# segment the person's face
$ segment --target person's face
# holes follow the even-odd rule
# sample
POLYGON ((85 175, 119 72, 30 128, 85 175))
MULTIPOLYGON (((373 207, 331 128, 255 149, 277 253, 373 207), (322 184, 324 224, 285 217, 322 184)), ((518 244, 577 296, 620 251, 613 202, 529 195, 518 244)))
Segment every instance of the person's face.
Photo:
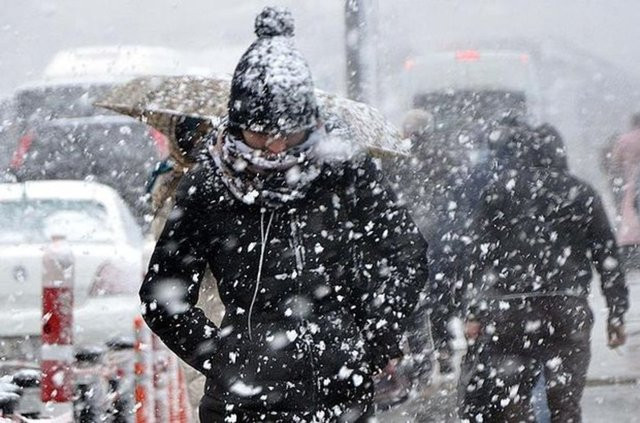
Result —
POLYGON ((280 153, 303 142, 307 131, 303 131, 289 134, 281 134, 273 135, 244 130, 243 129, 242 134, 245 143, 252 148, 257 150, 261 150, 269 153, 276 154, 280 153))

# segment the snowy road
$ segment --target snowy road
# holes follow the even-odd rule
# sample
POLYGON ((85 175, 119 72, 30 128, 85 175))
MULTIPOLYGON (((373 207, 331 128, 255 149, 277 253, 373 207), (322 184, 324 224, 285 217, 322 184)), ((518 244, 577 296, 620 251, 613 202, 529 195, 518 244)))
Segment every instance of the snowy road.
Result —
POLYGON ((592 335, 592 357, 589 372, 589 379, 593 381, 599 381, 613 378, 617 379, 626 380, 633 378, 640 379, 640 273, 636 272, 626 276, 629 285, 631 306, 626 318, 627 332, 628 337, 627 344, 618 350, 611 350, 606 347, 606 310, 604 300, 599 291, 599 287, 594 283, 594 291, 592 295, 592 306, 596 320, 592 335))

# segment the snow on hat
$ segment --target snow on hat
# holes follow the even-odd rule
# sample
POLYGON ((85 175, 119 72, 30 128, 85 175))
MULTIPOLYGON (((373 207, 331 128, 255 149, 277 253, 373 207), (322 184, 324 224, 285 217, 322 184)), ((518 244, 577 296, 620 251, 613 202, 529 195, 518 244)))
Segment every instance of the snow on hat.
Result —
POLYGON ((318 113, 313 81, 309 67, 305 59, 293 44, 294 28, 294 20, 288 9, 277 7, 266 7, 255 19, 255 32, 258 38, 241 57, 233 76, 229 104, 229 127, 263 133, 274 134, 278 133, 287 134, 306 130, 316 126, 318 113))

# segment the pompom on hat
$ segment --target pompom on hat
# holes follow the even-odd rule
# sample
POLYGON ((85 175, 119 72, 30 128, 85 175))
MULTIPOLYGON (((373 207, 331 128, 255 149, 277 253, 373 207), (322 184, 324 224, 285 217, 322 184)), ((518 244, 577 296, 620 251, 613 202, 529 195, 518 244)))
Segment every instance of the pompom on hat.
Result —
POLYGON ((242 56, 234 72, 231 87, 228 119, 230 128, 270 134, 288 134, 309 130, 317 125, 318 111, 314 90, 314 84, 310 69, 302 54, 294 47, 293 40, 295 27, 294 20, 289 10, 278 7, 266 7, 255 19, 255 31, 257 38, 242 56))
POLYGON ((294 37, 295 25, 293 17, 289 10, 285 8, 273 7, 267 7, 255 18, 255 33, 259 38, 281 36, 294 37))

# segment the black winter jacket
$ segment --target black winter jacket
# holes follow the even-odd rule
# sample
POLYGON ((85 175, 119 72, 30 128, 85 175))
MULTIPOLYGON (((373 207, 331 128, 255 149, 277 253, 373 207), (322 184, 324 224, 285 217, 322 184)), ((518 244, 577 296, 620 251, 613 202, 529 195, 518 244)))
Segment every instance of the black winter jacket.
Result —
POLYGON ((304 200, 275 209, 246 205, 233 198, 215 172, 210 158, 187 173, 178 190, 176 205, 157 244, 140 293, 147 323, 166 345, 189 364, 207 376, 205 398, 247 410, 280 412, 286 415, 371 402, 371 376, 391 358, 399 356, 398 341, 404 329, 404 321, 415 305, 418 293, 427 280, 426 243, 407 213, 388 192, 375 165, 371 160, 326 166, 304 200), (226 311, 221 327, 217 328, 196 306, 201 281, 207 264, 215 276, 226 311))
POLYGON ((542 144, 538 147, 525 147, 519 139, 517 152, 506 150, 491 182, 481 195, 474 227, 476 231, 473 259, 469 273, 471 290, 466 293, 472 319, 489 310, 501 300, 517 299, 536 296, 570 295, 586 299, 589 293, 593 266, 599 273, 603 292, 609 309, 611 322, 620 322, 628 307, 628 293, 617 251, 617 245, 600 198, 593 188, 569 173, 564 155, 556 155, 563 145, 542 144))

